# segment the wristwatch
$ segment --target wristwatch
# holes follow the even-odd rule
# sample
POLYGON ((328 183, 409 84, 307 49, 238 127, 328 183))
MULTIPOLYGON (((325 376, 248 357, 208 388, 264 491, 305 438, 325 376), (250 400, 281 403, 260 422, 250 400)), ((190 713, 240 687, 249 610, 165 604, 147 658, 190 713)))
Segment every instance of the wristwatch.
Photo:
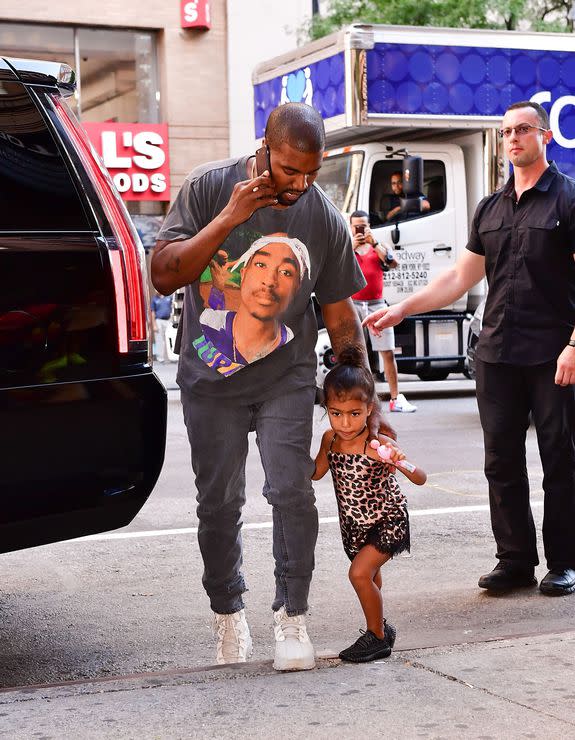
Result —
POLYGON ((568 346, 573 347, 575 347, 575 339, 570 339, 568 342, 568 346))

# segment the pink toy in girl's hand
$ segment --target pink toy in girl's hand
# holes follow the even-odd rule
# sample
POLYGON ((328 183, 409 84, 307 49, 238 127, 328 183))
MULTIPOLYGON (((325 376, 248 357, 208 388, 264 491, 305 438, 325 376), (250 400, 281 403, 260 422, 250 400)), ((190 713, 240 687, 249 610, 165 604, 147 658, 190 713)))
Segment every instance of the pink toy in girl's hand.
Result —
POLYGON ((370 443, 371 447, 376 450, 381 459, 386 462, 390 460, 392 452, 391 448, 384 444, 381 444, 378 440, 374 439, 370 443))
MULTIPOLYGON (((370 443, 371 447, 376 450, 380 458, 385 462, 389 462, 392 454, 392 450, 388 445, 382 444, 374 438, 370 443)), ((416 466, 404 459, 393 462, 391 464, 404 468, 410 472, 415 472, 416 466)))

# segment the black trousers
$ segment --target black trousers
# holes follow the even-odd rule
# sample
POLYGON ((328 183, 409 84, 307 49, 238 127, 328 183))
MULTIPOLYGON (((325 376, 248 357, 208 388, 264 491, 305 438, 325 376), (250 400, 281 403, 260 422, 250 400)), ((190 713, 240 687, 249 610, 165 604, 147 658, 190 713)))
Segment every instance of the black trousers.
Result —
POLYGON ((534 366, 518 366, 477 361, 476 391, 485 445, 485 473, 488 483, 492 527, 497 546, 497 557, 502 561, 529 566, 538 564, 536 533, 529 501, 529 483, 527 473, 525 444, 530 411, 533 417, 544 475, 543 481, 544 499, 543 544, 548 569, 575 568, 575 386, 555 386, 556 361, 534 366))

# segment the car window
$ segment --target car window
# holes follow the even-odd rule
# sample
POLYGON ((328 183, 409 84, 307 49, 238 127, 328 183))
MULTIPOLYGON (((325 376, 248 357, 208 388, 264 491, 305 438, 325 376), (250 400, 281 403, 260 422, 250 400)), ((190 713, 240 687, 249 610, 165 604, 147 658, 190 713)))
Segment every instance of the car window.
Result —
POLYGON ((22 84, 17 82, 0 80, 0 203, 0 231, 69 231, 89 229, 89 224, 69 173, 54 141, 33 101, 22 84))
MULTIPOLYGON (((398 198, 393 192, 391 184, 392 177, 402 170, 402 159, 387 159, 376 162, 373 168, 371 177, 369 206, 370 210, 370 222, 372 226, 379 226, 389 223, 393 223, 393 212, 398 206, 398 198)), ((440 160, 424 159, 423 198, 424 211, 401 214, 401 220, 425 217, 443 210, 446 204, 446 181, 445 164, 440 160)))

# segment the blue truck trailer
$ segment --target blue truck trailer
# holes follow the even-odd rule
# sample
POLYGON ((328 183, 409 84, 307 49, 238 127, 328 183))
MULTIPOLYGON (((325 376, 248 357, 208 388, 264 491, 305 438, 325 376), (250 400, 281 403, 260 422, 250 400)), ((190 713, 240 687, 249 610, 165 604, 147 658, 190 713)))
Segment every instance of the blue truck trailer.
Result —
MULTIPOLYGON (((255 138, 262 138, 269 113, 277 105, 290 101, 312 104, 324 118, 328 147, 318 183, 346 216, 358 208, 369 212, 375 238, 395 247, 399 267, 385 275, 385 298, 392 304, 425 285, 453 263, 465 247, 474 210, 481 198, 502 186, 510 171, 497 133, 504 111, 511 104, 525 99, 540 102, 548 111, 554 136, 547 154, 565 174, 575 177, 575 40, 574 35, 368 25, 355 24, 331 35, 259 64, 253 74, 255 138), (401 168, 406 153, 423 158, 423 194, 430 208, 388 220, 391 174, 401 168)), ((436 379, 464 370, 469 319, 483 298, 486 285, 480 284, 445 310, 411 317, 396 327, 396 357, 400 372, 415 373, 426 379, 436 379)), ((330 345, 325 335, 319 335, 320 376, 329 367, 330 345)))

